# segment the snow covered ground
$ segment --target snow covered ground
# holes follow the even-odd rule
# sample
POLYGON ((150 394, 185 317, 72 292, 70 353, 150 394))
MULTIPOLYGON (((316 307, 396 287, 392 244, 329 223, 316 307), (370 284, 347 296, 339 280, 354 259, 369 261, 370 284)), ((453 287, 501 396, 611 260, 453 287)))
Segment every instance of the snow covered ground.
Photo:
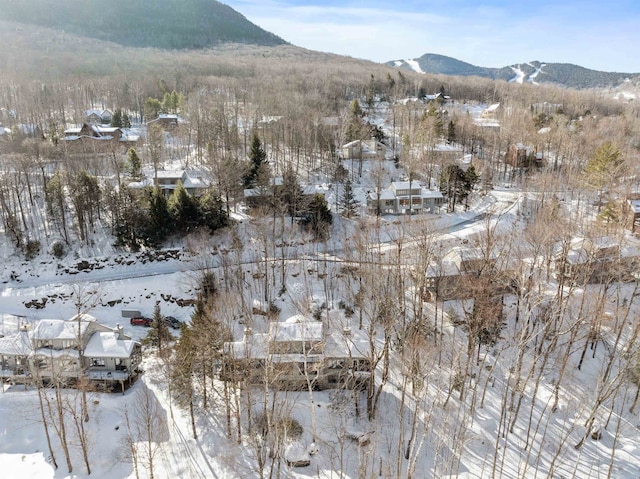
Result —
MULTIPOLYGON (((426 389, 403 395, 402 355, 398 349, 391 354, 392 373, 381 394, 379 418, 372 422, 355 416, 350 395, 339 391, 314 392, 312 405, 307 392, 280 392, 278 404, 300 423, 304 431, 289 453, 311 460, 308 468, 281 467, 282 477, 377 477, 381 467, 383 477, 393 476, 390 466, 398 458, 403 468, 414 468, 416 477, 568 477, 591 478, 601 477, 640 478, 640 423, 637 414, 613 415, 600 441, 587 440, 580 450, 573 448, 584 433, 583 423, 591 405, 593 390, 614 340, 610 335, 580 371, 575 370, 579 347, 572 359, 571 378, 564 381, 557 412, 549 412, 557 370, 551 362, 545 366, 540 385, 529 381, 521 406, 521 420, 515 422, 512 433, 504 434, 506 411, 501 409, 518 349, 511 340, 484 353, 468 398, 460 402, 456 393, 447 400, 451 372, 459 358, 456 351, 464 348, 465 333, 444 315, 444 342, 424 358, 425 364, 434 365, 425 371, 426 389), (413 443, 406 443, 413 424, 417 424, 413 443), (314 422, 318 425, 315 443, 311 434, 314 422), (525 427, 530 416, 534 429, 525 427), (412 422, 417 410, 418 422, 412 422)), ((36 392, 20 386, 5 386, 0 394, 0 464, 9 478, 136 478, 136 473, 127 444, 133 426, 127 426, 124 413, 134 417, 137 403, 149 396, 155 406, 155 477, 235 478, 258 477, 255 446, 248 437, 241 445, 225 436, 224 409, 218 399, 207 409, 197 408, 198 439, 193 439, 187 411, 168 396, 165 367, 150 350, 146 357, 142 378, 124 394, 91 393, 89 431, 92 475, 86 473, 77 443, 72 447, 73 473, 68 475, 61 451, 54 440, 58 470, 53 470, 43 432, 36 392)), ((101 299, 90 313, 109 326, 123 321, 119 314, 121 307, 134 305, 148 315, 159 298, 163 312, 187 321, 192 310, 163 299, 193 296, 197 256, 186 256, 182 261, 127 265, 113 264, 91 272, 56 276, 56 267, 44 268, 36 275, 25 266, 11 265, 21 282, 10 280, 3 286, 0 311, 24 315, 31 323, 43 318, 69 318, 76 308, 71 292, 81 283, 101 299), (26 308, 23 302, 57 293, 58 297, 39 310, 26 308), (108 303, 120 297, 123 301, 111 307, 108 303), (152 276, 144 276, 147 267, 152 276)), ((477 219, 486 213, 499 214, 499 227, 508 232, 518 222, 518 193, 511 190, 495 191, 464 214, 444 215, 435 223, 442 231, 444 241, 462 242, 487 226, 477 219)), ((296 313, 296 296, 308 293, 316 305, 327 297, 319 272, 322 268, 331 277, 339 271, 339 263, 324 263, 310 255, 307 259, 292 260, 286 295, 277 301, 285 318, 296 313)), ((514 297, 504 305, 511 318, 504 336, 512 339, 523 333, 513 321, 514 297)), ((381 254, 393 250, 394 221, 382 221, 388 230, 381 254)), ((635 390, 630 388, 619 396, 627 410, 635 390)), ((4 331, 17 327, 18 319, 3 316, 4 331)), ((124 326, 137 339, 143 338, 146 328, 124 326)), ((338 252, 344 237, 337 234, 333 244, 326 248, 338 252)), ((139 477, 150 477, 141 460, 137 467, 139 477)), ((630 298, 632 285, 626 285, 619 294, 630 298)), ((337 307, 327 314, 345 319, 337 307)), ((77 400, 77 392, 68 390, 69 401, 77 400)), ((251 271, 251 253, 247 251, 246 266, 251 271)), ((345 294, 337 291, 334 303, 345 294)), ((605 421, 607 408, 598 417, 605 421)))

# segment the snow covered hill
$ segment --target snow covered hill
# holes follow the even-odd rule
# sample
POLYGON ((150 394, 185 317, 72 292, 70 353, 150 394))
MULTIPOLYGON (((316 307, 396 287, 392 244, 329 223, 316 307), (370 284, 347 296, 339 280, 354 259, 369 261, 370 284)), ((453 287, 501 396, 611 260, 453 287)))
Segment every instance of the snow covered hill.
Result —
POLYGON ((386 64, 394 67, 408 69, 421 73, 426 73, 465 76, 477 76, 519 83, 527 82, 533 84, 550 83, 575 88, 614 87, 629 81, 636 82, 640 81, 640 73, 625 73, 603 72, 588 69, 575 65, 569 64, 533 61, 516 64, 500 68, 481 67, 442 55, 428 53, 414 59, 389 61, 386 64))

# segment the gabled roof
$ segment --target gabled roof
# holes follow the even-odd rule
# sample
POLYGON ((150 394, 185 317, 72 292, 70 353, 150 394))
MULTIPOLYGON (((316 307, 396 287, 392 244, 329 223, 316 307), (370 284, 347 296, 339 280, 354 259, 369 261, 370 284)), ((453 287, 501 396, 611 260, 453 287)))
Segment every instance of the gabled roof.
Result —
POLYGON ((84 351, 84 356, 92 358, 129 358, 135 346, 136 341, 119 339, 119 334, 116 332, 96 332, 91 338, 84 351))
POLYGON ((302 341, 322 341, 323 337, 323 325, 321 321, 297 320, 294 319, 293 321, 277 322, 270 323, 269 334, 270 341, 277 342, 302 341))
POLYGON ((26 356, 30 354, 32 350, 30 339, 27 331, 21 331, 17 334, 0 338, 0 355, 17 356, 26 356))
POLYGON ((390 186, 396 190, 413 189, 421 189, 422 187, 423 186, 419 183, 421 182, 413 181, 412 182, 406 181, 395 181, 397 182, 392 182, 390 186))
POLYGON ((101 118, 107 117, 111 117, 112 115, 111 111, 106 109, 90 109, 85 111, 85 116, 88 117, 92 115, 96 115, 101 118))
POLYGON ((74 340, 78 338, 78 328, 80 325, 80 334, 83 335, 85 333, 91 322, 85 320, 81 320, 79 325, 77 320, 72 321, 51 319, 43 319, 38 322, 33 332, 33 339, 36 340, 73 339, 74 340))

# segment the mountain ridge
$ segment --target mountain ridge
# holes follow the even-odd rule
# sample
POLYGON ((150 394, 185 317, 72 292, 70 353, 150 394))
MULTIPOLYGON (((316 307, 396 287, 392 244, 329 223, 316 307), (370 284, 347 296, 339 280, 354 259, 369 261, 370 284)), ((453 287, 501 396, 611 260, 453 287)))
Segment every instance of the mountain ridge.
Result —
POLYGON ((427 53, 419 57, 411 60, 395 60, 384 63, 387 65, 407 69, 421 73, 466 76, 477 76, 492 79, 523 83, 539 84, 546 83, 580 89, 610 87, 617 86, 630 79, 636 78, 640 79, 640 73, 603 72, 568 63, 560 63, 533 61, 510 65, 499 68, 477 66, 448 56, 431 53, 427 53))
POLYGON ((156 0, 149 2, 142 0, 112 0, 107 3, 100 0, 32 0, 26 1, 0 0, 0 20, 63 30, 68 33, 133 47, 152 47, 171 50, 192 49, 203 49, 223 43, 243 43, 270 46, 288 44, 285 40, 255 25, 234 9, 215 0, 156 0))

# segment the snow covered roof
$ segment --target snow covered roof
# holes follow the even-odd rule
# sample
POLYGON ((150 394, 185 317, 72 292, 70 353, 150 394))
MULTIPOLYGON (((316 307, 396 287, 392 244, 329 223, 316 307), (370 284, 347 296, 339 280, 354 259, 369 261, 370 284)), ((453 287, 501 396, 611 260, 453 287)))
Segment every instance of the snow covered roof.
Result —
POLYGON ((640 200, 629 200, 627 201, 633 213, 638 214, 640 214, 640 200))
POLYGON ((70 357, 75 358, 79 358, 79 354, 77 350, 73 349, 59 349, 59 350, 48 348, 41 348, 33 351, 33 356, 49 357, 54 359, 63 358, 68 358, 70 357))
MULTIPOLYGON (((485 251, 480 248, 461 246, 453 247, 443 258, 444 263, 445 262, 449 261, 457 266, 459 270, 463 267, 463 263, 467 261, 477 261, 485 259, 486 256, 485 251)), ((489 259, 496 259, 498 256, 498 252, 494 249, 489 252, 489 259)))
POLYGON ((111 113, 109 110, 103 109, 91 109, 85 111, 85 116, 97 115, 101 118, 106 117, 111 117, 111 113))
POLYGON ((157 178, 160 179, 182 179, 186 173, 185 170, 158 170, 157 173, 157 178))
POLYGON ((421 191, 421 197, 424 198, 443 198, 443 194, 439 191, 426 189, 427 188, 423 188, 421 191))
POLYGON ((324 349, 324 355, 328 358, 347 358, 362 359, 367 357, 370 350, 370 346, 367 340, 356 339, 348 335, 337 333, 333 333, 327 338, 324 349))
MULTIPOLYGON (((614 237, 606 236, 591 238, 574 237, 570 242, 569 249, 567 252, 566 261, 572 264, 583 264, 593 260, 617 257, 622 258, 632 258, 640 256, 640 248, 633 244, 626 242, 623 244, 614 237)), ((562 244, 558 243, 555 248, 555 255, 557 259, 561 257, 563 248, 562 244)))
POLYGON ((419 183, 421 182, 414 181, 410 182, 406 181, 400 181, 396 182, 391 182, 391 187, 395 190, 421 189, 422 187, 423 186, 419 183))
POLYGON ((17 334, 0 338, 0 355, 17 356, 26 356, 30 354, 32 350, 31 343, 27 331, 21 331, 17 334))
POLYGON ((239 341, 224 343, 224 352, 237 359, 247 358, 256 359, 264 359, 266 356, 266 347, 268 343, 268 335, 261 333, 256 334, 246 331, 243 339, 239 341))
POLYGON ((497 111, 500 106, 500 103, 496 103, 489 106, 485 111, 488 112, 493 112, 497 111))
POLYGON ((279 342, 294 341, 321 341, 323 338, 323 324, 319 321, 310 321, 303 318, 298 322, 274 322, 270 324, 269 335, 271 341, 279 342))
MULTIPOLYGON (((50 319, 43 319, 38 322, 33 332, 33 340, 64 339, 77 339, 78 335, 78 321, 70 321, 50 319)), ((80 333, 84 334, 89 326, 90 322, 83 319, 80 323, 80 333)))
POLYGON ((379 195, 376 194, 376 192, 369 192, 369 198, 375 201, 375 200, 379 199, 382 200, 394 200, 395 198, 395 194, 389 189, 385 189, 381 191, 379 195))
POLYGON ((119 339, 119 334, 116 332, 98 332, 92 336, 84 351, 85 357, 98 358, 129 358, 135 346, 136 342, 132 340, 125 340, 119 339))

